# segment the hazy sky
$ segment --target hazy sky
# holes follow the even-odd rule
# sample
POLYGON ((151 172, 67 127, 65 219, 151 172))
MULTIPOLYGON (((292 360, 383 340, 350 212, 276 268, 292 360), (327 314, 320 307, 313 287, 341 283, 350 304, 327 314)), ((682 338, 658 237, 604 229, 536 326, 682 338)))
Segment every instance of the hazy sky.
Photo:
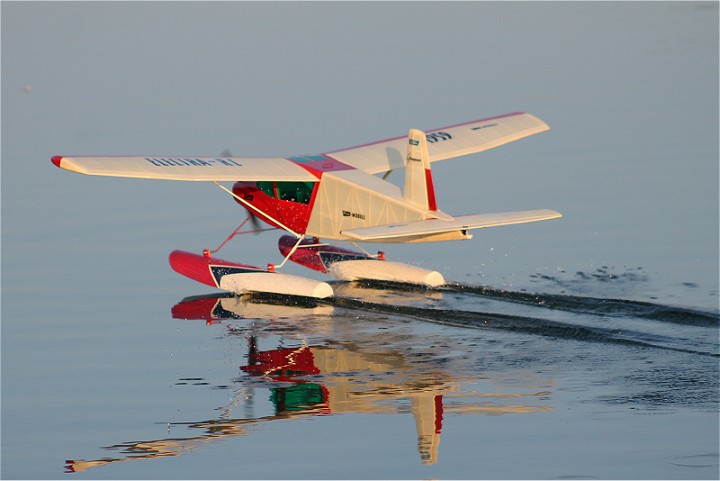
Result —
MULTIPOLYGON (((707 125, 717 91, 710 86, 718 65, 705 63, 717 49, 717 4, 708 3, 460 2, 398 3, 106 2, 2 2, 3 115, 10 140, 32 128, 56 149, 206 152, 222 145, 247 154, 332 148, 395 133, 394 127, 418 123, 422 128, 514 110, 531 110, 555 125, 574 115, 567 123, 586 133, 617 115, 618 107, 635 110, 634 117, 623 114, 622 122, 635 121, 660 108, 692 109, 707 125), (33 87, 31 95, 21 95, 26 84, 33 87)), ((613 146, 627 140, 615 136, 613 146)))

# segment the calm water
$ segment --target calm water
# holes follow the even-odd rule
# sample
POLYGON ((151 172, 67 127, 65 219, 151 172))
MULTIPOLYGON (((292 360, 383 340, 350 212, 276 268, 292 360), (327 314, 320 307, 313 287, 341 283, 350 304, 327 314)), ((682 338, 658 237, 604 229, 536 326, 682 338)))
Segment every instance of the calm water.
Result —
MULTIPOLYGON (((714 3, 475 3, 463 4, 47 3, 2 4, 2 477, 23 479, 590 478, 718 479, 718 10, 714 3), (237 155, 292 155, 315 153, 400 135, 411 127, 430 128, 525 109, 550 123, 551 131, 486 153, 433 166, 440 208, 454 214, 549 207, 565 214, 559 221, 478 231, 471 242, 380 247, 391 259, 436 269, 456 283, 437 291, 411 291, 381 286, 342 285, 339 300, 307 306, 223 297, 170 271, 166 256, 175 248, 198 251, 217 246, 245 214, 216 187, 200 184, 83 177, 58 170, 48 160, 55 154, 215 155, 227 148, 237 155)), ((220 257, 257 264, 279 261, 275 232, 230 243, 220 257)), ((320 278, 295 265, 286 272, 320 278)))

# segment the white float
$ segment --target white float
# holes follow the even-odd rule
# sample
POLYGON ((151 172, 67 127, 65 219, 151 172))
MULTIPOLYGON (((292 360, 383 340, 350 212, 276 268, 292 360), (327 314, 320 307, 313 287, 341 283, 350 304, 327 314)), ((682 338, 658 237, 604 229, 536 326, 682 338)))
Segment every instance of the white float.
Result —
POLYGON ((396 262, 381 260, 367 259, 369 260, 352 260, 335 262, 328 268, 328 273, 336 279, 345 281, 366 280, 372 280, 414 284, 436 287, 446 284, 443 276, 438 272, 425 269, 418 267, 396 262))
POLYGON ((258 271, 223 275, 217 287, 238 294, 243 294, 251 292, 257 292, 318 298, 325 298, 333 296, 333 289, 328 283, 306 278, 282 273, 258 271))

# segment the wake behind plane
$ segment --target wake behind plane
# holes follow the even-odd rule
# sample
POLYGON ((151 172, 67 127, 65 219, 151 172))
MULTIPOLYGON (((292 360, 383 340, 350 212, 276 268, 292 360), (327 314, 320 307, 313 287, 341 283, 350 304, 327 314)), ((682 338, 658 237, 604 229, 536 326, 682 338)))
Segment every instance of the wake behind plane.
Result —
POLYGON ((344 281, 373 280, 408 283, 435 287, 446 283, 439 272, 386 260, 383 253, 372 254, 359 247, 357 243, 398 243, 433 242, 471 239, 468 230, 561 218, 561 213, 545 209, 464 215, 450 215, 439 209, 435 194, 431 163, 481 152, 550 129, 545 123, 533 115, 520 112, 455 125, 425 132, 414 128, 405 136, 321 154, 289 157, 229 157, 53 156, 51 162, 62 169, 88 175, 171 180, 212 182, 248 210, 249 215, 230 237, 237 235, 249 220, 258 219, 289 234, 280 238, 278 247, 285 259, 278 265, 268 264, 266 268, 222 260, 212 256, 218 249, 197 254, 183 251, 171 252, 169 262, 174 270, 196 281, 235 293, 259 292, 320 298, 333 296, 333 289, 327 282, 276 272, 289 260, 344 281), (405 169, 403 189, 385 180, 390 171, 405 169), (352 243, 358 250, 327 244, 325 240, 352 243), (221 182, 235 182, 230 189, 221 182))

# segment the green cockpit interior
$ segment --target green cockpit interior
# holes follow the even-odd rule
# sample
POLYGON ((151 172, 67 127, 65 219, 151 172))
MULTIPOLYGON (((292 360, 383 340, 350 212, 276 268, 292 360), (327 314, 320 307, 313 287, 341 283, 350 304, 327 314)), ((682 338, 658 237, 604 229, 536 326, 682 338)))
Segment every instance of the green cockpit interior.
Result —
POLYGON ((280 200, 300 203, 309 204, 314 186, 315 182, 279 182, 261 181, 256 183, 257 188, 269 196, 280 200), (277 190, 277 196, 275 192, 277 190))

